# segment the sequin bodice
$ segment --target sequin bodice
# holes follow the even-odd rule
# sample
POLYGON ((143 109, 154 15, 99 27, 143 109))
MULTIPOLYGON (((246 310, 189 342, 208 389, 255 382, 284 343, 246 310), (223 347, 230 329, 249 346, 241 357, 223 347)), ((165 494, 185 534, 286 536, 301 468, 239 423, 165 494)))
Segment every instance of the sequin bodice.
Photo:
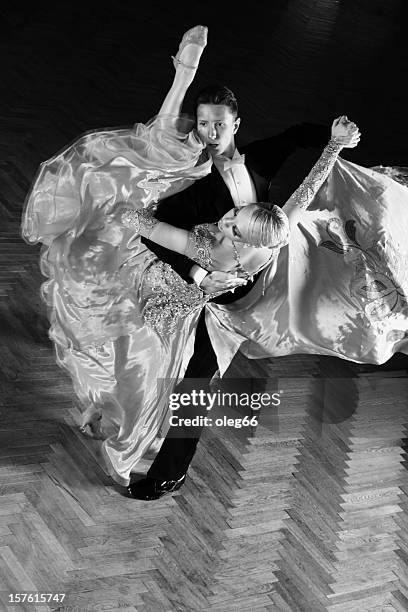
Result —
POLYGON ((155 259, 144 274, 142 286, 142 299, 145 303, 143 313, 145 323, 161 335, 174 333, 181 318, 186 317, 197 308, 202 308, 211 296, 205 294, 194 284, 187 283, 172 269, 170 265, 159 260, 155 259))
MULTIPOLYGON (((172 269, 170 265, 159 260, 154 260, 144 276, 143 285, 143 295, 145 306, 143 311, 145 322, 159 334, 169 334, 175 331, 180 320, 186 317, 195 309, 200 309, 212 298, 227 291, 222 291, 209 295, 200 290, 196 285, 187 283, 172 269)), ((194 227, 189 236, 188 249, 188 256, 206 270, 211 262, 211 251, 217 240, 216 236, 219 232, 217 226, 212 224, 202 224, 194 227)), ((244 273, 240 274, 234 254, 233 247, 231 246, 232 271, 248 280, 270 262, 273 257, 271 249, 244 248, 243 265, 244 273)))

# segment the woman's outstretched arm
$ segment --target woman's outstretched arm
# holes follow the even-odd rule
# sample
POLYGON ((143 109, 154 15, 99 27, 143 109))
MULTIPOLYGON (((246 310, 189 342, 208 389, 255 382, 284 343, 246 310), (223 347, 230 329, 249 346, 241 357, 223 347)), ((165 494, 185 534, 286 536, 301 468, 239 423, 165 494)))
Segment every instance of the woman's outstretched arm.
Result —
POLYGON ((121 214, 121 220, 122 224, 134 230, 140 235, 170 250, 186 256, 197 263, 205 269, 209 270, 211 267, 211 250, 214 241, 210 235, 196 230, 189 231, 158 220, 154 217, 148 209, 137 210, 127 209, 121 214))
POLYGON ((180 114, 181 106, 188 88, 194 80, 195 75, 203 51, 207 43, 207 27, 198 25, 186 32, 180 44, 178 54, 173 58, 176 71, 172 85, 159 111, 158 115, 173 115, 177 116, 180 114))
POLYGON ((293 222, 297 212, 307 209, 323 183, 329 175, 340 152, 343 147, 351 148, 356 147, 360 139, 360 133, 356 125, 348 120, 346 116, 341 116, 333 122, 331 134, 331 139, 324 149, 320 157, 308 175, 285 204, 283 208, 284 212, 288 215, 289 220, 293 222))

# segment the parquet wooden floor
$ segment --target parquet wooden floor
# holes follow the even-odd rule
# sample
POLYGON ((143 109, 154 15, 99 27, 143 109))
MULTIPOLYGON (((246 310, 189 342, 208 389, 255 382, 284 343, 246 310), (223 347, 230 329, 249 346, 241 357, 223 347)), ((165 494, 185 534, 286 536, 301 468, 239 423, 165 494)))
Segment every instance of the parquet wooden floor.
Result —
MULTIPOLYGON (((349 158, 365 165, 381 163, 407 165, 406 99, 399 85, 404 76, 401 66, 407 50, 403 1, 280 0, 244 13, 229 4, 221 16, 219 7, 192 2, 184 7, 155 2, 142 7, 127 2, 106 9, 95 4, 41 3, 28 11, 16 3, 0 10, 2 67, 0 110, 0 392, 0 608, 6 610, 133 610, 139 612, 202 611, 408 611, 407 357, 397 355, 382 367, 368 367, 317 356, 298 356, 250 362, 238 355, 226 376, 277 380, 283 402, 277 411, 261 413, 257 429, 207 428, 182 490, 153 504, 127 499, 101 468, 98 442, 83 438, 76 427, 78 411, 68 376, 56 366, 48 336, 45 309, 39 297, 38 247, 28 247, 18 236, 23 201, 39 164, 84 130, 145 120, 157 107, 170 79, 167 57, 176 50, 180 33, 197 22, 210 26, 210 41, 197 84, 226 79, 241 99, 243 141, 270 133, 300 119, 326 121, 345 111, 359 123, 366 137, 349 158), (8 594, 18 592, 67 593, 63 604, 9 606, 8 594)), ((302 158, 282 171, 289 189, 303 170, 302 158)))

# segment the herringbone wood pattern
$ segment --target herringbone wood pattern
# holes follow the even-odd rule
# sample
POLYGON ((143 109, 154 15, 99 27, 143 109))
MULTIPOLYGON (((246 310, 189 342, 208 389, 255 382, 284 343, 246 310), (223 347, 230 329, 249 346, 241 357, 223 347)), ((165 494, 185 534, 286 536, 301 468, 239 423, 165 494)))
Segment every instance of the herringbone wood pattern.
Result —
MULTIPOLYGON (((379 163, 407 165, 407 127, 400 121, 406 106, 401 88, 401 62, 406 51, 402 2, 280 0, 241 14, 233 5, 220 18, 219 7, 189 5, 185 10, 153 1, 148 8, 124 3, 106 10, 99 6, 41 5, 26 11, 16 5, 2 10, 2 78, 0 155, 0 313, 1 329, 0 598, 5 610, 10 591, 67 592, 63 606, 55 603, 42 610, 233 611, 408 610, 407 388, 405 356, 397 356, 382 368, 357 366, 331 358, 300 356, 250 362, 239 356, 227 376, 278 379, 283 401, 277 412, 262 413, 257 430, 207 429, 184 486, 176 495, 150 504, 127 499, 101 468, 98 443, 84 439, 76 429, 77 409, 69 378, 55 364, 44 308, 39 296, 38 248, 25 245, 18 236, 23 200, 39 164, 84 130, 147 119, 158 106, 170 80, 168 58, 183 30, 200 21, 210 26, 210 40, 197 85, 221 79, 228 82, 241 99, 242 135, 246 141, 303 119, 326 121, 346 111, 367 135, 349 158, 366 165, 379 163)), ((285 187, 276 186, 276 197, 284 197, 303 172, 307 159, 301 156, 282 170, 285 187)))

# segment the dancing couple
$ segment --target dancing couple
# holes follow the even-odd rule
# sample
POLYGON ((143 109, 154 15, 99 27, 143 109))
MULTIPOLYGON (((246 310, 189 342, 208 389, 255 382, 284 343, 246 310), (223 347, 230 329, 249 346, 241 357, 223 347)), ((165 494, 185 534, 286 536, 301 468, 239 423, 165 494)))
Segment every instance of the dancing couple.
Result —
POLYGON ((300 353, 331 355, 358 362, 383 363, 396 351, 406 352, 408 335, 407 274, 408 190, 400 173, 390 168, 367 169, 339 158, 340 150, 357 146, 360 138, 358 127, 344 116, 335 120, 330 129, 309 124, 295 125, 284 132, 237 149, 235 139, 240 123, 236 98, 227 87, 211 86, 198 93, 194 125, 179 114, 183 98, 195 75, 207 38, 207 29, 199 25, 185 34, 174 60, 175 78, 158 114, 148 125, 136 124, 131 130, 105 130, 87 134, 42 165, 27 202, 23 220, 23 235, 28 242, 43 242, 41 265, 47 280, 43 285, 58 362, 70 372, 83 414, 82 432, 92 437, 101 437, 104 458, 110 474, 136 499, 153 500, 182 487, 199 438, 198 428, 169 428, 165 439, 169 393, 193 392, 198 377, 204 390, 218 369, 222 377, 238 350, 252 359, 300 353), (322 153, 310 173, 282 208, 268 202, 269 184, 281 166, 297 147, 320 147, 322 153), (150 465, 145 478, 130 484, 130 475, 150 465))

